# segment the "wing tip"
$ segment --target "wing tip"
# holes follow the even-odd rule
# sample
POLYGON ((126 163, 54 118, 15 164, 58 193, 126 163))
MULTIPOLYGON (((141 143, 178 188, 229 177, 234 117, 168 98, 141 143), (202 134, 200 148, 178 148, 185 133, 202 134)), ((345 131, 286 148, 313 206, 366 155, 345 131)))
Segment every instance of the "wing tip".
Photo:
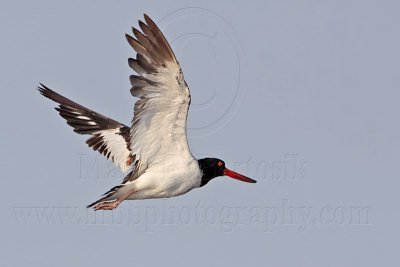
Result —
POLYGON ((151 25, 156 25, 156 23, 149 17, 151 16, 149 16, 145 13, 143 14, 144 18, 144 19, 147 25, 151 27, 151 25))
POLYGON ((41 83, 40 82, 38 87, 37 85, 37 89, 40 93, 41 94, 45 96, 46 96, 47 91, 50 90, 48 87, 41 83))
POLYGON ((39 86, 37 86, 37 90, 38 90, 40 94, 49 99, 58 103, 57 98, 63 98, 63 97, 42 83, 39 83, 39 86))
POLYGON ((149 19, 151 18, 145 13, 144 12, 143 16, 146 21, 146 18, 149 19))

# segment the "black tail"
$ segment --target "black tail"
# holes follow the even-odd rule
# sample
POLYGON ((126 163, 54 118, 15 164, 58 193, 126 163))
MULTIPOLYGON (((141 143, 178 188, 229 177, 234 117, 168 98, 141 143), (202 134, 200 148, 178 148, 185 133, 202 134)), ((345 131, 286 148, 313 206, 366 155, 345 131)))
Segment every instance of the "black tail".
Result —
POLYGON ((103 194, 103 197, 96 201, 88 205, 87 204, 87 208, 90 208, 99 203, 105 201, 111 201, 118 198, 115 195, 118 191, 120 188, 124 187, 123 183, 122 185, 119 185, 112 188, 110 190, 103 194))

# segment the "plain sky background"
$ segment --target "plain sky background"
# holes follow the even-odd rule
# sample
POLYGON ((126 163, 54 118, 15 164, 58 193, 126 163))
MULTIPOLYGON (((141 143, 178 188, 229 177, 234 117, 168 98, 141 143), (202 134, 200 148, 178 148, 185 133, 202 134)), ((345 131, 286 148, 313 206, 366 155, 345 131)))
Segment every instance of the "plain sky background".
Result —
POLYGON ((0 9, 0 47, 1 129, 0 133, 1 165, 1 233, 0 266, 7 266, 236 266, 394 266, 399 264, 400 217, 399 204, 400 145, 399 106, 400 92, 400 5, 397 1, 218 1, 90 1, 2 1, 0 9), (86 146, 84 137, 74 134, 53 109, 53 103, 39 95, 35 88, 41 82, 79 103, 127 124, 130 123, 134 100, 130 95, 128 58, 134 55, 124 36, 144 13, 149 14, 158 24, 172 44, 192 93, 188 138, 195 157, 210 155, 224 159, 229 167, 258 180, 258 184, 247 184, 225 178, 216 179, 203 188, 173 199, 124 202, 116 212, 93 213, 84 207, 121 180, 123 175, 86 146))

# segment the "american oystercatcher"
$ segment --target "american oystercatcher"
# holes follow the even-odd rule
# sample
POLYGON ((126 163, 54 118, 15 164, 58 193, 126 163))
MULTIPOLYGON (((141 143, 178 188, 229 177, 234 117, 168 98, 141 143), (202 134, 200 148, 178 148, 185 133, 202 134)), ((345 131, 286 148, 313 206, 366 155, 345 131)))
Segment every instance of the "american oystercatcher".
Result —
POLYGON ((188 146, 186 131, 186 125, 188 110, 191 100, 190 92, 179 64, 169 44, 162 33, 156 25, 148 16, 144 15, 145 22, 139 21, 141 32, 133 27, 134 38, 126 33, 127 41, 136 52, 136 59, 128 58, 129 66, 139 75, 130 75, 130 81, 132 86, 130 90, 132 96, 139 98, 134 105, 134 116, 130 127, 100 114, 76 103, 64 97, 42 84, 38 88, 41 94, 59 104, 56 109, 77 134, 92 135, 86 142, 89 146, 111 160, 127 174, 122 183, 112 188, 100 199, 87 206, 97 210, 113 210, 124 200, 174 197, 184 194, 191 190, 205 185, 214 178, 220 176, 226 176, 249 183, 255 183, 256 181, 226 168, 224 161, 216 158, 204 158, 197 161, 192 155, 188 146))

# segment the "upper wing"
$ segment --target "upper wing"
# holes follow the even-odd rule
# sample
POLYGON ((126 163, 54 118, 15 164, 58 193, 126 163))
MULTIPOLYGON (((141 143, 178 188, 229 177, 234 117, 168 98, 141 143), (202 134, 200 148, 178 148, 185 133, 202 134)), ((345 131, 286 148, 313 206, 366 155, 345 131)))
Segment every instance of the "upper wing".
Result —
POLYGON ((102 154, 108 159, 110 158, 124 172, 128 170, 133 161, 133 157, 130 154, 130 128, 127 126, 82 106, 64 97, 45 86, 42 84, 38 89, 42 95, 58 103, 60 105, 56 109, 62 117, 66 120, 68 124, 74 128, 74 132, 81 134, 88 134, 93 135, 85 142, 92 148, 102 154))
POLYGON ((186 122, 188 110, 190 103, 190 93, 179 64, 169 44, 157 26, 148 16, 144 15, 146 24, 139 20, 139 25, 142 31, 133 28, 133 33, 136 39, 126 34, 127 41, 137 53, 136 59, 129 58, 129 66, 139 74, 130 76, 130 80, 132 85, 131 94, 136 97, 141 98, 135 103, 131 131, 131 147, 132 155, 135 155, 135 178, 152 164, 158 164, 163 157, 174 156, 185 157, 192 157, 188 146, 186 134, 186 122))

